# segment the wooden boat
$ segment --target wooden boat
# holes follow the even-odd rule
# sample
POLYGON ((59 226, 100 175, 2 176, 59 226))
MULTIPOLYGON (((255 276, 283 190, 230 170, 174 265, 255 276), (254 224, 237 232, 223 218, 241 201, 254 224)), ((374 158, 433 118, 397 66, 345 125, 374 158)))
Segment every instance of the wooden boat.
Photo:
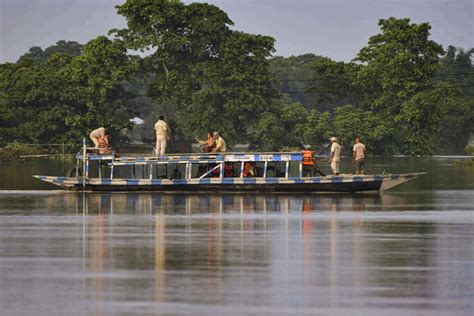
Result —
POLYGON ((106 155, 87 153, 85 146, 83 152, 76 156, 77 162, 74 175, 68 176, 52 176, 34 175, 38 179, 70 190, 93 191, 168 191, 191 192, 201 191, 268 192, 305 192, 309 193, 328 192, 361 192, 386 190, 417 177, 424 173, 394 174, 324 176, 303 177, 302 156, 301 152, 275 153, 231 153, 209 154, 189 154, 154 156, 119 157, 113 153, 106 155), (254 170, 253 176, 245 176, 244 168, 250 165, 254 170))

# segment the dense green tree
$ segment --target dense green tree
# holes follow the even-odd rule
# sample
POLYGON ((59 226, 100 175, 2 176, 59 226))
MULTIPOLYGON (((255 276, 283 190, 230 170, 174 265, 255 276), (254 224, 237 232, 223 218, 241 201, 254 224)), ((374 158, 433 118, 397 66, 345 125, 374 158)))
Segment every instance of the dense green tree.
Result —
POLYGON ((316 109, 312 109, 308 114, 304 126, 303 136, 305 144, 320 145, 326 143, 331 135, 332 129, 332 123, 331 116, 329 112, 320 112, 316 109))
POLYGON ((111 40, 104 36, 100 36, 85 44, 83 54, 74 59, 68 71, 70 85, 78 87, 81 98, 78 104, 76 114, 68 117, 67 122, 71 128, 70 133, 74 132, 76 138, 85 133, 89 130, 98 126, 109 126, 114 131, 118 131, 130 124, 129 120, 135 113, 132 100, 134 96, 124 88, 123 83, 127 81, 132 81, 139 67, 139 58, 127 55, 127 49, 122 41, 117 39, 111 40))
POLYGON ((266 150, 277 150, 284 147, 288 148, 301 147, 305 142, 304 137, 308 111, 299 103, 292 103, 288 96, 283 96, 274 101, 273 107, 274 111, 270 112, 270 111, 263 113, 258 121, 255 132, 257 141, 254 143, 260 148, 266 150))
POLYGON ((58 53, 64 53, 72 57, 79 56, 82 52, 82 45, 74 41, 70 41, 60 40, 54 45, 48 47, 43 51, 41 47, 35 46, 30 48, 29 51, 20 57, 19 60, 26 59, 32 59, 36 63, 41 64, 46 62, 53 54, 58 53))
POLYGON ((272 74, 276 77, 275 88, 282 93, 288 94, 293 102, 299 102, 308 110, 313 108, 316 102, 315 97, 312 93, 308 93, 308 90, 312 87, 314 87, 314 83, 319 77, 314 75, 313 64, 320 60, 325 60, 326 58, 312 54, 302 54, 304 55, 285 57, 277 56, 270 59, 270 65, 272 74))
POLYGON ((253 139, 257 118, 269 108, 276 93, 273 89, 268 59, 273 51, 274 40, 268 36, 255 35, 230 30, 229 26, 233 24, 225 12, 212 5, 201 3, 186 5, 179 1, 157 0, 138 1, 130 0, 118 7, 118 12, 127 19, 127 29, 115 31, 127 44, 129 48, 151 52, 144 65, 155 80, 150 90, 150 96, 163 108, 172 121, 176 122, 179 133, 187 139, 192 139, 194 135, 203 134, 210 128, 219 130, 230 143, 243 142, 253 139))

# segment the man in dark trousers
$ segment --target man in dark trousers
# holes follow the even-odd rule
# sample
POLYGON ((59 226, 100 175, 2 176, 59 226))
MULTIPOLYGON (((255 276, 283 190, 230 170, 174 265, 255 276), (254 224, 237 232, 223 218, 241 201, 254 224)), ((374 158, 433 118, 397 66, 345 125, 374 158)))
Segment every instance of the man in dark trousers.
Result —
POLYGON ((317 161, 312 150, 310 145, 306 145, 304 150, 302 151, 303 155, 303 176, 306 177, 311 177, 315 175, 316 172, 322 176, 327 176, 321 172, 317 164, 317 161))

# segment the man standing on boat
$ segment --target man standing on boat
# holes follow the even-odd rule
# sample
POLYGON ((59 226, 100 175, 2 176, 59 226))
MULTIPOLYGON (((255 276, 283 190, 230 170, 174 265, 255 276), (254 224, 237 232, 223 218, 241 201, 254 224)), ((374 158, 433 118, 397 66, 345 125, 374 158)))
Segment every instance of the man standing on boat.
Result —
POLYGON ((306 177, 310 176, 308 177, 314 176, 316 172, 322 176, 326 176, 320 170, 317 164, 317 161, 312 150, 310 145, 305 145, 305 148, 302 153, 303 153, 303 176, 306 177))
POLYGON ((226 152, 226 144, 224 140, 219 134, 217 131, 215 133, 214 131, 213 137, 215 141, 215 146, 213 150, 212 151, 213 153, 220 152, 226 152))
POLYGON ((331 149, 330 158, 328 162, 331 164, 331 168, 333 175, 339 175, 339 167, 340 159, 341 147, 338 143, 336 137, 331 137, 330 140, 332 143, 331 149))
POLYGON ((164 155, 166 150, 167 144, 167 142, 170 138, 170 130, 167 123, 164 120, 164 116, 159 116, 159 120, 155 124, 154 128, 156 132, 156 143, 155 154, 158 155, 164 155))
POLYGON ((362 144, 359 136, 358 135, 355 139, 355 144, 353 148, 353 156, 352 163, 355 163, 356 169, 356 174, 358 175, 362 175, 364 174, 365 162, 366 152, 366 148, 364 144, 362 144))
POLYGON ((91 132, 89 136, 95 146, 95 148, 99 148, 100 146, 99 138, 103 142, 108 146, 108 137, 106 137, 106 134, 108 134, 109 128, 110 127, 99 127, 91 132))

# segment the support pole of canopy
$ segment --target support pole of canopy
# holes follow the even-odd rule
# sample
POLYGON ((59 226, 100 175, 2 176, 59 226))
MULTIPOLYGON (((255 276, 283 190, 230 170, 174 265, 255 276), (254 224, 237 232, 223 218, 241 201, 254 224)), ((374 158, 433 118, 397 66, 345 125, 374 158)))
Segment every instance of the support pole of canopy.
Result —
POLYGON ((266 178, 267 174, 268 161, 265 161, 264 164, 264 171, 263 178, 266 178))
POLYGON ((82 185, 83 183, 83 188, 85 188, 86 182, 85 184, 86 178, 86 145, 86 141, 84 137, 83 139, 83 178, 82 185))
POLYGON ((289 177, 289 173, 290 161, 288 161, 286 162, 285 173, 285 177, 287 178, 289 177))

